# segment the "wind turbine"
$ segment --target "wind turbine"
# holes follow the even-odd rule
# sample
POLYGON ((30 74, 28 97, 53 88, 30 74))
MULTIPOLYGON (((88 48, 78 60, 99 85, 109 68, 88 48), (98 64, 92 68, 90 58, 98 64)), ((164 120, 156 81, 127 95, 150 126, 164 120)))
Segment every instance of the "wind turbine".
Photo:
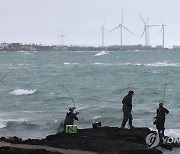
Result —
POLYGON ((104 47, 104 31, 106 31, 105 27, 104 27, 106 20, 105 21, 102 27, 101 26, 102 32, 102 47, 104 47))
POLYGON ((120 24, 116 27, 110 31, 108 32, 111 32, 119 28, 120 28, 120 44, 122 47, 123 38, 123 34, 122 33, 124 28, 126 30, 133 35, 134 35, 133 32, 132 32, 127 28, 123 25, 123 8, 122 10, 122 19, 120 24))
POLYGON ((139 16, 144 24, 144 29, 142 34, 141 37, 142 38, 145 32, 145 46, 149 46, 149 28, 151 27, 158 26, 160 25, 149 25, 148 23, 148 19, 147 17, 147 21, 146 23, 140 15, 139 16))
POLYGON ((64 46, 63 43, 63 39, 66 38, 67 40, 67 38, 63 33, 62 31, 62 34, 57 38, 62 38, 62 46, 64 46))
POLYGON ((162 45, 164 49, 164 38, 165 26, 166 26, 168 25, 164 25, 163 22, 161 26, 162 26, 162 27, 159 33, 161 33, 162 30, 162 45))

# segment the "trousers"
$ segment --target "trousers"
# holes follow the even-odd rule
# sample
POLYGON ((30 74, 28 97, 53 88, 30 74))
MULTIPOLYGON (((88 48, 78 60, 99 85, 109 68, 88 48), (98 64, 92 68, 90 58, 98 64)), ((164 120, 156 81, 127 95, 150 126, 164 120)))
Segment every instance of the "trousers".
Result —
POLYGON ((132 109, 127 107, 127 105, 123 104, 122 111, 123 109, 123 118, 122 125, 120 126, 125 127, 127 120, 129 122, 129 126, 132 126, 132 119, 133 119, 132 115, 131 111, 132 113, 132 109))

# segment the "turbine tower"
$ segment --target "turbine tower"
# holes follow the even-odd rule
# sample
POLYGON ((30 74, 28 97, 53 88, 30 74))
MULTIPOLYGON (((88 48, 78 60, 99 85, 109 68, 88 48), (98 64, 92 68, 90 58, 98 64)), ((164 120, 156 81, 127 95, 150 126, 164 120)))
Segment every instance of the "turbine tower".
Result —
POLYGON ((144 29, 142 34, 141 37, 142 38, 145 33, 145 46, 149 46, 149 28, 151 27, 158 26, 160 25, 149 25, 148 21, 148 17, 147 20, 147 22, 145 22, 143 18, 139 15, 139 16, 141 19, 144 25, 144 29))
POLYGON ((168 25, 164 25, 163 22, 161 26, 162 26, 162 27, 160 31, 160 34, 162 30, 162 46, 164 49, 164 36, 165 30, 165 26, 166 26, 168 25))
POLYGON ((132 32, 127 28, 123 25, 123 8, 122 10, 122 17, 121 24, 120 24, 116 27, 110 31, 108 32, 111 32, 119 28, 120 28, 120 44, 122 48, 123 40, 123 29, 127 30, 129 32, 133 35, 134 35, 133 32, 132 32))
POLYGON ((67 38, 63 33, 62 31, 62 34, 57 38, 61 38, 62 40, 62 46, 64 46, 63 43, 63 39, 66 38, 67 40, 67 38))

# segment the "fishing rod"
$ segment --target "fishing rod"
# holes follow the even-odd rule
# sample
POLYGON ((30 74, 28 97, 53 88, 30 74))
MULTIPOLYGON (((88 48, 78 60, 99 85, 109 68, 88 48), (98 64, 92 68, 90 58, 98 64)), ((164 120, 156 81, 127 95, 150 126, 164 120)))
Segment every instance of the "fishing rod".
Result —
POLYGON ((13 68, 5 74, 0 80, 0 83, 11 71, 15 68, 13 68))
POLYGON ((163 102, 164 104, 165 96, 166 88, 167 84, 167 80, 168 70, 168 66, 167 68, 165 81, 164 93, 163 96, 163 102))
POLYGON ((74 108, 76 108, 75 103, 69 91, 68 90, 63 84, 58 81, 60 85, 64 88, 69 95, 71 99, 74 106, 74 108))

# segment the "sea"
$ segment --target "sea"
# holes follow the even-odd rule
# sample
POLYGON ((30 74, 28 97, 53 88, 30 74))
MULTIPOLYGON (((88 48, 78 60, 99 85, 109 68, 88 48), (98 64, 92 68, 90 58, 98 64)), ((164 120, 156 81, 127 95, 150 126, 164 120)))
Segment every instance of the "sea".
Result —
MULTIPOLYGON (((166 116, 165 131, 165 135, 176 138, 180 137, 180 55, 180 51, 164 50, 166 51, 103 51, 99 52, 95 51, 28 51, 13 51, 9 52, 5 51, 0 51, 0 136, 8 137, 17 136, 23 139, 34 138, 41 139, 51 134, 56 134, 60 124, 64 119, 69 108, 75 106, 79 112, 78 116, 79 120, 74 123, 79 128, 92 128, 92 123, 101 122, 102 126, 107 126, 120 127, 123 118, 122 107, 122 98, 132 89, 135 93, 133 97, 133 125, 136 127, 148 127, 153 130, 157 130, 153 124, 153 118, 156 114, 156 110, 160 102, 164 102, 164 106, 171 112, 166 116)), ((164 153, 176 154, 180 153, 180 148, 175 148, 172 152, 164 150, 164 153)))

